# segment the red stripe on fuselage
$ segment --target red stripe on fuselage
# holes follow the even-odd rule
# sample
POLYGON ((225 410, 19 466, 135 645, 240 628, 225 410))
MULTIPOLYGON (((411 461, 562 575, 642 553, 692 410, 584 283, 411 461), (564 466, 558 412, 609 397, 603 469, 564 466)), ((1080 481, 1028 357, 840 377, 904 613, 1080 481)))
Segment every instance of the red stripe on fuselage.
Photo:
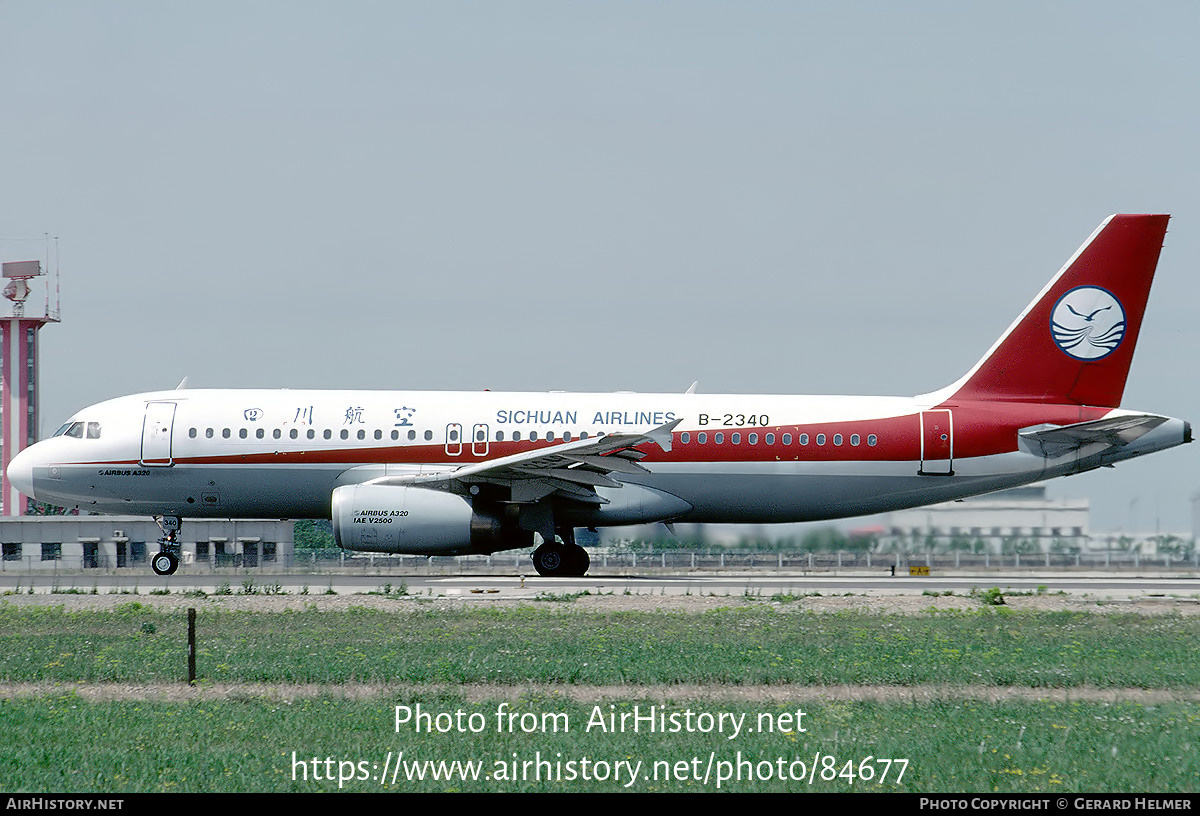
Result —
MULTIPOLYGON (((651 442, 638 447, 645 455, 644 463, 820 461, 916 461, 921 458, 920 413, 863 420, 754 427, 709 427, 688 430, 689 441, 684 443, 678 430, 673 436, 672 451, 665 452, 651 442), (774 444, 766 444, 766 434, 774 434, 774 444), (791 434, 791 444, 783 444, 783 434, 791 434), (750 434, 757 434, 757 444, 749 444, 750 434), (867 444, 871 434, 878 439, 874 446, 867 444), (820 434, 825 436, 824 445, 815 442, 820 434), (723 434, 722 444, 716 444, 716 434, 723 434), (860 440, 856 446, 850 442, 856 434, 860 440), (700 433, 706 434, 707 442, 699 442, 700 433), (807 444, 800 444, 801 435, 807 435, 807 444), (840 434, 841 444, 833 443, 840 434)), ((463 443, 461 455, 450 456, 443 445, 393 445, 378 447, 292 450, 200 456, 176 456, 176 465, 268 465, 337 464, 349 467, 366 464, 425 464, 452 465, 482 462, 524 452, 555 447, 564 441, 490 441, 488 456, 474 456, 470 443, 463 443)), ((1067 425, 1101 418, 1112 409, 1104 408, 1007 402, 949 402, 935 407, 953 412, 953 458, 958 459, 1016 452, 1019 429, 1040 424, 1067 425)), ((85 463, 109 466, 137 466, 137 460, 85 463)))

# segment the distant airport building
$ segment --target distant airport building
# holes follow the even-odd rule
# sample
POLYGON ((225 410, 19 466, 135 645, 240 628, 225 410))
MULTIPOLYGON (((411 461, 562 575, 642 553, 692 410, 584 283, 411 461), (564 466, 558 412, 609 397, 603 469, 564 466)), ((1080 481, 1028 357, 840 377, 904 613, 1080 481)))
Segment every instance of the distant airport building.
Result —
MULTIPOLYGON (((1104 541, 1092 541, 1089 529, 1089 500, 1080 498, 1048 499, 1044 485, 1035 485, 1002 491, 971 498, 870 517, 848 527, 848 543, 868 541, 873 551, 961 550, 978 553, 1033 552, 1084 552, 1097 546, 1105 547, 1104 541)), ((800 524, 722 525, 677 524, 674 538, 701 546, 734 548, 761 543, 799 550, 806 546, 806 541, 820 540, 813 532, 834 525, 833 521, 800 524)), ((619 547, 635 540, 644 542, 673 538, 662 524, 604 530, 604 544, 619 547)))
MULTIPOLYGON (((27 516, 0 521, 1 570, 120 569, 149 567, 149 558, 158 551, 161 533, 157 524, 144 516, 27 516)), ((189 520, 185 521, 180 534, 183 564, 214 567, 247 567, 291 566, 293 553, 293 522, 274 520, 189 520)))
POLYGON ((881 516, 877 539, 880 549, 921 550, 959 550, 976 553, 1081 552, 1089 550, 1089 500, 1080 498, 1050 499, 1041 484, 995 492, 971 498, 894 512, 881 516))

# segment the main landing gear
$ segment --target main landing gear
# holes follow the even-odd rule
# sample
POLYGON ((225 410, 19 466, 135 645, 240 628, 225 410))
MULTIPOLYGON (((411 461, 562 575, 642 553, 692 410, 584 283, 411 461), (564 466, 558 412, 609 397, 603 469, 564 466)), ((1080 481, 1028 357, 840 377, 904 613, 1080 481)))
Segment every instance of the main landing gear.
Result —
POLYGON ((534 550, 532 557, 535 568, 539 575, 550 577, 582 577, 590 566, 590 558, 586 550, 576 544, 566 545, 555 542, 551 544, 544 544, 534 550))
POLYGON ((151 558, 151 566, 156 575, 167 576, 174 574, 177 570, 180 562, 181 549, 177 539, 183 522, 179 516, 154 516, 155 520, 163 534, 159 541, 160 551, 151 558))
POLYGON ((535 568, 539 575, 550 577, 582 577, 590 567, 590 558, 586 550, 575 543, 573 528, 559 529, 559 535, 564 540, 560 543, 557 539, 543 544, 534 550, 532 557, 535 568))

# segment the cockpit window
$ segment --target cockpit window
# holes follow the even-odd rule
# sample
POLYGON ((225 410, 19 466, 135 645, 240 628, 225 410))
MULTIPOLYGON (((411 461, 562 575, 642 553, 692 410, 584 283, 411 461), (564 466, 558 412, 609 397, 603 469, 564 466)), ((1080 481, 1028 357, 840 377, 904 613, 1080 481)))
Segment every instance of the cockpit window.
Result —
POLYGON ((55 432, 54 436, 67 436, 80 439, 84 438, 93 439, 100 438, 101 432, 101 427, 99 422, 91 422, 75 421, 66 423, 55 432))
POLYGON ((81 422, 68 422, 61 427, 55 432, 54 436, 68 436, 76 438, 83 438, 85 423, 81 422))

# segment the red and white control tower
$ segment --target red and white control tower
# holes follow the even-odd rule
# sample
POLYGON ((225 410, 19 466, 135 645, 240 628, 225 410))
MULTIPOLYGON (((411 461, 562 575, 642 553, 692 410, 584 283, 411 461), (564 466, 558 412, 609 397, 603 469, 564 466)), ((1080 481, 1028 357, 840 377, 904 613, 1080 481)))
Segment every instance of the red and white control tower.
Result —
POLYGON ((26 301, 32 291, 30 283, 45 274, 39 261, 2 263, 2 272, 6 283, 0 293, 13 303, 9 315, 0 317, 3 359, 0 368, 0 473, 2 477, 2 515, 9 516, 26 514, 27 499, 8 482, 7 469, 9 463, 22 449, 36 441, 39 429, 38 366, 38 334, 43 325, 60 321, 57 305, 51 312, 48 284, 46 290, 46 305, 42 315, 25 315, 26 301))

